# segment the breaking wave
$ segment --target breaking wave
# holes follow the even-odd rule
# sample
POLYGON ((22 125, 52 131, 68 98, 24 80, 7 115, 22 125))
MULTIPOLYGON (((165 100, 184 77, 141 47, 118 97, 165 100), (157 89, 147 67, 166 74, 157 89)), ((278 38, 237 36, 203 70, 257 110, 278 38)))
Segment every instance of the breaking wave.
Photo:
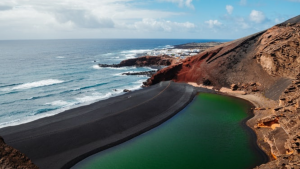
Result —
POLYGON ((20 90, 29 89, 39 87, 52 85, 62 83, 65 81, 54 79, 46 79, 48 80, 43 80, 34 82, 26 83, 19 85, 16 86, 11 88, 7 88, 3 89, 3 91, 20 90))

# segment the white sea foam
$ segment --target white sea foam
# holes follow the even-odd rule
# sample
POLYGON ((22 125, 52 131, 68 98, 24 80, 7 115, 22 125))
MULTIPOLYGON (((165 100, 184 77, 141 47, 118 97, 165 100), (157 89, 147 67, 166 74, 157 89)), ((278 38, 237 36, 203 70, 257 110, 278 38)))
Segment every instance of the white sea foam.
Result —
POLYGON ((98 93, 93 93, 93 94, 89 96, 85 96, 78 98, 75 99, 80 103, 88 103, 93 102, 99 100, 106 99, 104 98, 108 98, 113 95, 110 93, 105 94, 105 95, 98 93))
POLYGON ((110 69, 121 70, 128 70, 133 68, 130 67, 106 67, 106 69, 110 69))
POLYGON ((101 69, 103 68, 98 65, 93 65, 92 67, 95 69, 101 69))
POLYGON ((27 123, 43 118, 52 116, 60 113, 70 109, 86 105, 93 103, 93 102, 105 99, 111 97, 112 95, 111 93, 103 94, 105 95, 98 93, 94 93, 90 96, 84 96, 80 98, 76 98, 75 100, 77 101, 69 102, 61 100, 54 101, 50 103, 47 103, 44 105, 60 106, 61 108, 54 110, 46 112, 40 114, 36 114, 28 115, 24 117, 18 119, 8 120, 5 122, 0 123, 0 128, 11 126, 14 126, 22 124, 27 123))
POLYGON ((63 56, 58 56, 55 58, 60 59, 66 58, 63 56))
POLYGON ((165 48, 174 48, 174 46, 170 45, 166 45, 165 48))
POLYGON ((132 91, 133 91, 137 90, 142 89, 141 84, 137 86, 133 86, 128 89, 132 91))
MULTIPOLYGON (((75 98, 76 101, 70 102, 59 100, 48 103, 46 103, 46 105, 59 106, 61 106, 61 108, 54 110, 46 112, 40 114, 28 115, 24 117, 16 119, 16 118, 12 120, 8 120, 5 122, 0 123, 0 128, 11 126, 14 126, 22 124, 27 123, 43 118, 52 116, 60 113, 70 109, 86 105, 88 105, 97 101, 102 100, 124 94, 123 89, 128 89, 132 91, 141 89, 140 85, 134 85, 129 87, 125 87, 121 89, 117 89, 117 91, 113 91, 105 94, 102 94, 97 92, 90 95, 81 97, 75 98)), ((138 80, 136 83, 139 82, 138 80)))
POLYGON ((65 81, 54 79, 46 79, 48 80, 43 80, 34 82, 26 83, 19 85, 16 86, 11 88, 7 88, 3 89, 3 91, 20 90, 28 89, 33 88, 39 87, 52 85, 62 83, 65 81))
POLYGON ((141 84, 145 81, 147 80, 144 79, 140 79, 142 80, 139 80, 135 82, 132 82, 136 84, 141 84))
POLYGON ((46 103, 46 105, 59 106, 65 106, 72 105, 74 104, 66 101, 60 100, 56 100, 58 101, 54 101, 50 103, 46 103))
POLYGON ((129 50, 130 53, 145 53, 151 51, 151 49, 142 49, 138 50, 129 50))
POLYGON ((124 73, 115 73, 117 74, 113 74, 113 76, 124 76, 122 74, 124 73))
POLYGON ((136 54, 127 54, 125 55, 126 59, 128 59, 135 58, 136 54))
POLYGON ((3 128, 4 127, 18 125, 20 123, 20 119, 16 119, 14 120, 0 123, 0 128, 3 128))
POLYGON ((146 68, 150 70, 159 70, 156 68, 150 67, 148 66, 143 67, 146 68))
MULTIPOLYGON (((139 50, 133 50, 123 51, 123 53, 137 53, 135 54, 141 53, 145 53, 151 51, 150 49, 143 49, 139 50)), ((121 53, 122 53, 122 52, 121 51, 121 53)))
POLYGON ((107 53, 102 55, 106 56, 109 56, 115 54, 113 53, 107 53))

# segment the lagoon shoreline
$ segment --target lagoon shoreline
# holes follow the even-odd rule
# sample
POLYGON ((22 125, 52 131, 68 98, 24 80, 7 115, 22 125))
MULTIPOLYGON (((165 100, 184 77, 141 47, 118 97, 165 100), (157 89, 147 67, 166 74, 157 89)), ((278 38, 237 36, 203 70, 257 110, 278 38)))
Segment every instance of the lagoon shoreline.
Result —
MULTIPOLYGON (((147 88, 97 102, 90 105, 68 110, 62 113, 25 124, 0 129, 0 135, 3 137, 7 144, 19 150, 25 154, 40 168, 70 168, 78 162, 91 155, 124 142, 145 132, 161 124, 175 115, 189 104, 199 92, 210 93, 218 93, 214 90, 196 87, 183 83, 178 83, 167 81, 147 88)), ((249 113, 249 117, 241 122, 242 126, 249 132, 251 139, 257 140, 255 133, 245 122, 253 117, 253 113, 249 113)), ((264 158, 262 162, 268 162, 269 159, 263 150, 260 149, 257 144, 253 141, 253 148, 256 148, 264 158)))
MULTIPOLYGON (((15 148, 27 156, 39 167, 43 169, 52 168, 69 168, 81 160, 95 153, 126 141, 155 127, 172 117, 181 110, 193 99, 197 92, 194 87, 181 83, 175 83, 171 82, 163 82, 154 86, 97 102, 90 105, 68 110, 59 114, 16 126, 8 127, 0 129, 0 134, 4 139, 7 144, 15 148)), ((203 88, 203 92, 213 92, 211 91, 203 88)))

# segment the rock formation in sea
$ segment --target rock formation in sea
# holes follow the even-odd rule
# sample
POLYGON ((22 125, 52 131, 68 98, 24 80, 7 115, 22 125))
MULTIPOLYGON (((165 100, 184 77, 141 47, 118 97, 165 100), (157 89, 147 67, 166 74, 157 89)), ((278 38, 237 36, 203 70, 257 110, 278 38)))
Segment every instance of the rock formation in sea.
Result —
POLYGON ((199 49, 204 50, 209 48, 212 47, 222 44, 222 42, 206 42, 202 43, 190 43, 178 45, 174 45, 174 48, 177 49, 199 49))
POLYGON ((176 60, 174 57, 166 56, 168 55, 165 55, 161 56, 145 56, 129 59, 121 61, 119 64, 114 64, 110 65, 106 64, 99 64, 99 67, 116 67, 133 66, 146 66, 159 65, 168 66, 172 64, 176 60))
POLYGON ((277 104, 267 107, 256 108, 254 111, 254 122, 249 125, 254 129, 258 136, 258 144, 272 158, 271 162, 262 165, 257 168, 299 168, 300 164, 300 45, 300 15, 269 29, 234 41, 225 43, 208 49, 192 57, 186 59, 179 63, 170 66, 160 70, 145 82, 144 85, 148 86, 156 84, 162 81, 171 80, 178 82, 194 82, 198 84, 210 85, 217 90, 223 87, 227 87, 233 90, 241 90, 248 94, 259 94, 267 100, 272 101, 277 104))
POLYGON ((38 169, 38 167, 34 164, 33 164, 31 160, 22 153, 15 149, 11 147, 6 144, 5 143, 2 137, 0 137, 0 168, 3 169, 38 169))
POLYGON ((151 77, 151 76, 157 72, 156 70, 151 70, 153 71, 149 71, 137 72, 130 72, 122 73, 122 75, 143 75, 151 77))

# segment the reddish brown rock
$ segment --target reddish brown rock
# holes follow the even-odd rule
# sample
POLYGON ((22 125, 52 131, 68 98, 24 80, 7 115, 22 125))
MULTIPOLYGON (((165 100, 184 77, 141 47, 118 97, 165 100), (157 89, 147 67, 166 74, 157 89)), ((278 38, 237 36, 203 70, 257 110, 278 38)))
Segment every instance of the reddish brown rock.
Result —
MULTIPOLYGON (((151 77, 147 84, 148 85, 152 85, 164 80, 172 80, 178 82, 195 82, 199 84, 203 84, 203 79, 209 79, 215 87, 230 87, 231 84, 246 83, 253 82, 249 85, 255 86, 259 86, 255 84, 260 84, 260 90, 267 90, 277 81, 282 77, 289 78, 295 78, 299 75, 300 77, 300 58, 299 54, 300 30, 300 23, 297 19, 289 20, 290 24, 284 23, 273 27, 268 30, 257 33, 253 35, 230 42, 225 43, 208 49, 194 56, 184 60, 176 66, 169 67, 156 74, 169 74, 171 78, 166 78, 156 75, 151 77)), ((295 89, 289 89, 285 92, 289 92, 295 89)), ((253 90, 257 93, 257 88, 253 90)))
POLYGON ((15 149, 11 147, 6 144, 5 143, 2 137, 0 137, 0 168, 3 169, 38 169, 38 167, 34 164, 33 164, 31 160, 22 153, 15 149))

